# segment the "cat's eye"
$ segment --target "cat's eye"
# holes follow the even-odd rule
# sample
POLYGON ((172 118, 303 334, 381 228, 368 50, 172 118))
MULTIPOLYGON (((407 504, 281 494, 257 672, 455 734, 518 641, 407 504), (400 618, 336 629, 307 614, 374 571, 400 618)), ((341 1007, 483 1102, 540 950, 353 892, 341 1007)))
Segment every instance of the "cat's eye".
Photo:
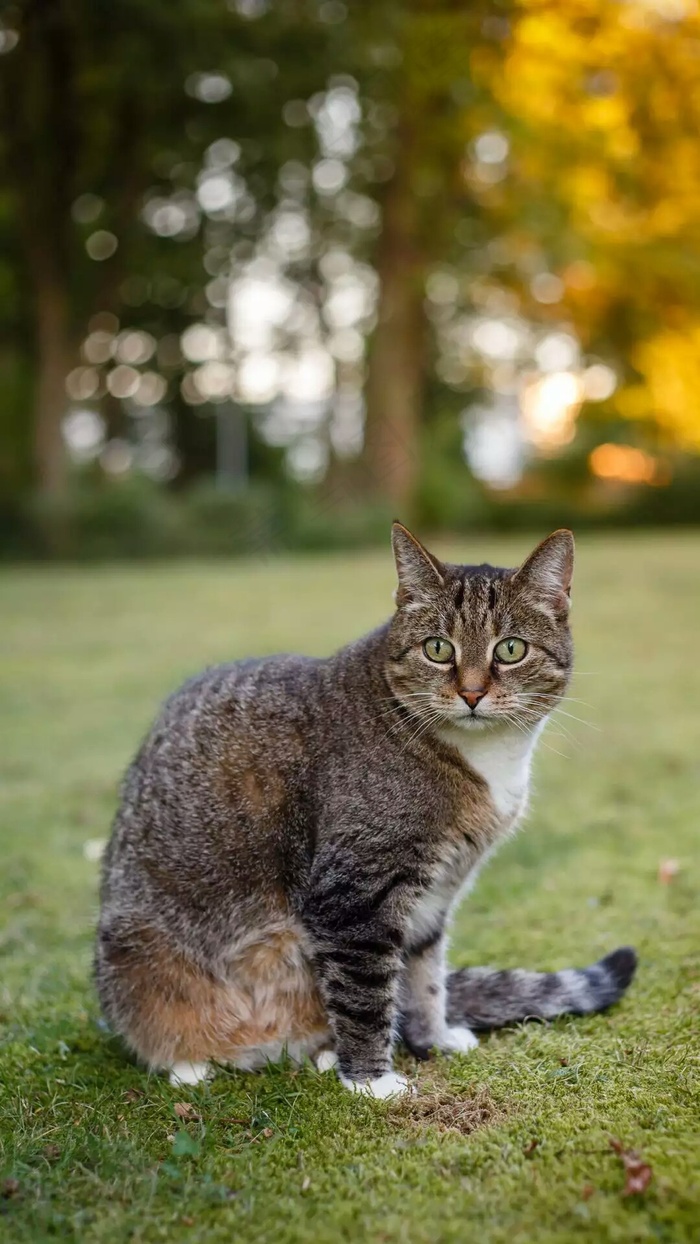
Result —
POLYGON ((426 656, 433 662, 445 664, 453 660, 455 653, 455 649, 452 643, 445 639, 437 637, 431 637, 424 642, 423 647, 426 656))
POLYGON ((528 651, 528 645, 524 640, 518 637, 508 637, 497 644, 494 650, 494 657, 499 663, 508 664, 515 664, 522 660, 528 651))

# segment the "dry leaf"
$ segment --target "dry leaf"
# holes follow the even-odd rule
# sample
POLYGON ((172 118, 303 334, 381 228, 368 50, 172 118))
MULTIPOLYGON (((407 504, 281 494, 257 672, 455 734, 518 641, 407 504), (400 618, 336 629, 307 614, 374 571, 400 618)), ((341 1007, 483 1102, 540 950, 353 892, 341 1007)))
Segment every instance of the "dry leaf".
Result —
POLYGON ((540 1142, 538 1138, 534 1138, 524 1147, 523 1152, 526 1157, 528 1157, 532 1155, 538 1146, 540 1142))
POLYGON ((183 1216, 181 1219, 181 1223, 186 1226, 189 1227, 193 1226, 195 1222, 195 1219, 189 1216, 183 1216))
POLYGON ((144 1096, 143 1092, 141 1090, 134 1088, 130 1088, 124 1092, 124 1097, 128 1102, 132 1103, 144 1096))
POLYGON ((306 1192, 310 1188, 311 1184, 311 1180, 308 1175, 304 1177, 301 1186, 301 1191, 306 1192))
POLYGON ((262 1130, 262 1136, 267 1139, 271 1138, 274 1134, 274 1129, 267 1127, 262 1130))
POLYGON ((658 879, 660 883, 666 885, 670 884, 680 871, 680 862, 676 859, 666 859, 659 862, 658 879))
POLYGON ((54 1144, 50 1144, 44 1147, 43 1154, 48 1161, 55 1161, 59 1159, 61 1155, 61 1151, 58 1145, 54 1144))
POLYGON ((590 1199, 595 1192, 594 1186, 590 1184, 585 1184, 582 1189, 581 1195, 582 1200, 586 1201, 590 1199))
POLYGON ((173 1108, 176 1115, 181 1119, 190 1119, 195 1121, 199 1121, 201 1116, 195 1112, 194 1105, 188 1102, 179 1102, 174 1104, 173 1108))
POLYGON ((18 1195, 20 1191, 20 1182, 15 1178, 6 1178, 0 1185, 0 1196, 5 1199, 9 1199, 18 1195))
POLYGON ((611 1147, 620 1158, 625 1170, 625 1185, 623 1191, 624 1196, 640 1195, 646 1191, 652 1181, 653 1173, 651 1166, 644 1162, 639 1153, 633 1150, 625 1150, 619 1140, 611 1137, 610 1142, 611 1147))

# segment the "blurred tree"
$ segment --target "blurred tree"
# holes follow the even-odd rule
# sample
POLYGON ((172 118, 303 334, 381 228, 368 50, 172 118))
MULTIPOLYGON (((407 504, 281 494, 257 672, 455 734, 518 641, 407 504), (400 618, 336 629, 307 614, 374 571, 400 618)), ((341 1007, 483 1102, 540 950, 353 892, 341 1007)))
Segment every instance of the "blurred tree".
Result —
MULTIPOLYGON (((307 134, 290 134, 281 123, 281 109, 287 95, 307 91, 324 78, 321 62, 314 67, 316 5, 300 0, 282 0, 261 24, 247 19, 257 6, 213 0, 124 0, 116 5, 75 0, 25 0, 4 6, 0 101, 1 233, 7 248, 0 279, 6 289, 17 354, 34 358, 33 453, 36 485, 44 494, 59 495, 66 486, 67 464, 60 425, 66 408, 65 377, 79 361, 78 350, 92 316, 121 313, 126 299, 132 321, 145 320, 162 331, 179 327, 203 309, 202 234, 208 222, 196 199, 196 179, 207 145, 227 134, 239 137, 240 173, 254 189, 246 220, 236 224, 239 239, 253 236, 275 197, 276 176, 283 160, 308 146, 307 134), (144 217, 144 206, 161 190, 163 212, 144 217), (276 84, 282 68, 284 85, 276 84)), ((27 367, 17 409, 26 405, 27 367)))
POLYGON ((367 406, 363 459, 365 488, 407 514, 414 501, 421 468, 421 444, 427 383, 434 370, 436 352, 426 298, 426 283, 438 264, 454 260, 467 280, 473 268, 469 256, 481 227, 481 210, 463 173, 468 140, 479 129, 489 97, 490 84, 476 82, 471 68, 482 47, 491 48, 495 65, 503 29, 488 2, 465 5, 461 0, 410 0, 374 6, 371 13, 351 13, 360 54, 358 72, 365 115, 381 112, 385 123, 375 128, 357 161, 360 173, 378 164, 389 172, 377 195, 383 217, 372 258, 380 281, 376 325, 371 340, 366 391, 367 406))

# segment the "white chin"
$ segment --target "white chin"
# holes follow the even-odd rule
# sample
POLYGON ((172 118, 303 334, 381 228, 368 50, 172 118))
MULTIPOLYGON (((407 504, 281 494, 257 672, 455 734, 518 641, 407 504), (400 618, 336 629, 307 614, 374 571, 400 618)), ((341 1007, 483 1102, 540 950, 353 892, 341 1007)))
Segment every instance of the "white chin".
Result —
POLYGON ((492 724, 495 719, 482 716, 465 716, 459 717, 459 725, 469 729, 482 729, 492 724))

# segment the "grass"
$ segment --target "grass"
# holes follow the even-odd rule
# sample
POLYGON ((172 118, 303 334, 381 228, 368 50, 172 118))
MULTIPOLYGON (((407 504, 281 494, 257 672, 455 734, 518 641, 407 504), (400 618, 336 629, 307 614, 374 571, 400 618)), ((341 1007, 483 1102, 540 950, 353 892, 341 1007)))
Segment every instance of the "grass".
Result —
MULTIPOLYGON (((528 824, 487 869, 458 919, 452 948, 455 961, 548 967, 590 962, 618 944, 633 942, 641 955, 638 977, 623 1004, 605 1016, 526 1026, 486 1038, 474 1055, 429 1065, 413 1108, 352 1100, 331 1077, 279 1067, 257 1076, 225 1072, 205 1088, 176 1090, 132 1065, 101 1027, 89 975, 98 870, 84 844, 105 836, 114 809, 116 781, 162 696, 188 673, 217 660, 286 648, 323 653, 369 627, 387 613, 393 582, 389 556, 241 564, 14 570, 2 572, 0 892, 0 1238, 15 1241, 238 1241, 280 1244, 340 1241, 427 1242, 691 1241, 700 1231, 699 1110, 700 781, 699 535, 587 538, 580 542, 574 612, 579 671, 569 711, 597 728, 565 718, 550 730, 536 762, 535 794, 528 824), (624 1169, 609 1137, 640 1151, 654 1173, 646 1193, 624 1197, 624 1169), (677 874, 663 883, 658 866, 677 859, 677 874)), ((525 548, 483 539, 468 555, 512 562, 525 548)))

